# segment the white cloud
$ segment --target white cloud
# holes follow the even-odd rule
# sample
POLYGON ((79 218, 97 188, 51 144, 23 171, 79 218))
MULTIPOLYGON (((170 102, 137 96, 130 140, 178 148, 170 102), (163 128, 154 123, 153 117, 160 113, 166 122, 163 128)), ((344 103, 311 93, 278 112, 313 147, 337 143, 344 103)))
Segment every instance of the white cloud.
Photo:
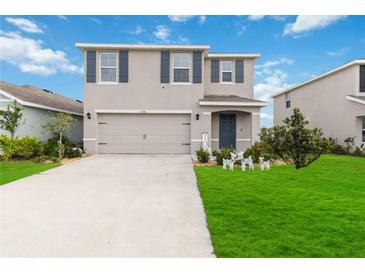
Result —
POLYGON ((200 17, 199 15, 199 23, 201 24, 205 23, 206 19, 206 16, 205 15, 201 15, 200 17))
POLYGON ((273 115, 271 114, 266 113, 262 112, 261 111, 260 116, 261 120, 264 121, 272 122, 273 118, 273 115))
POLYGON ((318 29, 322 29, 346 17, 347 16, 335 16, 325 15, 321 16, 315 15, 300 15, 296 17, 296 22, 292 23, 286 25, 284 30, 283 35, 291 35, 295 37, 300 37, 300 35, 302 35, 314 30, 318 29))
POLYGON ((253 21, 257 21, 261 20, 266 16, 262 15, 250 15, 249 17, 248 15, 248 20, 253 21))
POLYGON ((169 28, 165 25, 159 25, 157 26, 156 27, 154 32, 153 30, 153 34, 155 37, 163 42, 170 42, 169 38, 171 34, 171 29, 169 28))
POLYGON ((291 65, 294 61, 294 60, 286 58, 281 58, 277 60, 270 60, 265 62, 264 64, 260 65, 256 65, 255 67, 260 70, 261 69, 269 68, 275 66, 276 66, 284 64, 291 65))
POLYGON ((102 22, 100 19, 93 17, 88 17, 89 20, 99 25, 103 24, 103 20, 102 22))
POLYGON ((196 17, 198 17, 198 21, 201 25, 202 24, 206 21, 206 16, 202 15, 201 16, 189 15, 169 15, 168 17, 172 22, 176 22, 179 23, 188 21, 196 17))
POLYGON ((280 70, 274 70, 276 71, 272 71, 270 75, 269 75, 265 78, 259 83, 257 83, 254 87, 254 91, 255 97, 256 99, 265 101, 269 100, 271 95, 290 86, 286 81, 288 77, 288 76, 284 71, 280 70))
POLYGON ((246 27, 243 25, 238 25, 238 29, 237 34, 239 35, 243 35, 246 30, 246 27))
POLYGON ((347 53, 350 50, 347 48, 343 48, 341 49, 340 49, 336 51, 328 51, 327 50, 326 55, 334 57, 341 56, 347 53))
POLYGON ((6 32, 0 31, 0 53, 1 51, 0 59, 9 63, 19 68, 23 72, 41 75, 50 75, 59 71, 71 73, 82 73, 83 69, 82 68, 71 63, 67 57, 65 52, 57 50, 53 50, 45 47, 43 41, 24 37, 18 33, 12 32, 6 32))
POLYGON ((69 18, 66 16, 62 15, 58 15, 58 18, 65 21, 69 21, 69 18))
POLYGON ((191 44, 190 40, 186 37, 182 35, 179 35, 178 38, 178 44, 191 44))
POLYGON ((145 31, 146 30, 139 25, 137 25, 134 29, 129 32, 129 33, 134 35, 138 35, 145 31))
POLYGON ((32 33, 43 33, 43 31, 37 24, 32 21, 28 19, 22 18, 13 18, 7 17, 5 20, 10 24, 14 25, 15 26, 21 30, 25 32, 32 33))

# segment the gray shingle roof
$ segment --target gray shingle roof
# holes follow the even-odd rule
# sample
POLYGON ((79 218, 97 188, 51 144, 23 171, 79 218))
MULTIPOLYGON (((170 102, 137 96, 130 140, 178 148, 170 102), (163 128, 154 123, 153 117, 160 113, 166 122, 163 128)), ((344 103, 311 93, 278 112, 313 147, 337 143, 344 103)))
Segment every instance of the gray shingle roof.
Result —
POLYGON ((74 99, 67 97, 51 92, 42 89, 34 86, 26 85, 21 86, 9 83, 4 81, 0 81, 0 89, 9 94, 21 100, 26 102, 66 111, 76 113, 83 114, 83 106, 82 102, 77 101, 74 99))
POLYGON ((247 98, 233 95, 226 95, 228 96, 222 95, 207 95, 202 99, 199 100, 202 101, 215 101, 220 102, 218 101, 227 102, 249 102, 266 103, 263 101, 261 101, 247 98))

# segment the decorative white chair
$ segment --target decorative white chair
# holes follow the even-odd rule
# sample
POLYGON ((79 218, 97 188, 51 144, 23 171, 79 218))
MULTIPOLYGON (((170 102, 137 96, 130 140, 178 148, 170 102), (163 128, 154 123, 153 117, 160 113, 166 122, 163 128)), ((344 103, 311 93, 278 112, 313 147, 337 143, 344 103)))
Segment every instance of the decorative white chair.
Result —
POLYGON ((262 171, 264 171, 266 168, 266 170, 270 170, 270 160, 264 161, 264 157, 259 157, 260 165, 262 171))

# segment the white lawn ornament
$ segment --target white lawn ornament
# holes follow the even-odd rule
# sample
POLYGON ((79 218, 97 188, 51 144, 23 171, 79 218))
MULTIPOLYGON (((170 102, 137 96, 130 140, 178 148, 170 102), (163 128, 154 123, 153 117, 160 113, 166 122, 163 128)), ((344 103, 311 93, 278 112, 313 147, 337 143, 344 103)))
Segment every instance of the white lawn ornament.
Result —
POLYGON ((240 151, 242 152, 237 153, 236 160, 237 161, 239 161, 243 160, 243 156, 244 152, 240 151))
POLYGON ((270 160, 264 161, 264 157, 259 157, 261 170, 264 171, 266 168, 266 170, 270 170, 270 160))
POLYGON ((252 159, 252 157, 250 156, 247 158, 248 162, 249 169, 253 171, 254 169, 254 165, 252 159))
POLYGON ((246 165, 248 165, 248 163, 247 159, 243 159, 241 162, 242 171, 246 171, 246 165))
POLYGON ((231 160, 234 161, 236 160, 236 155, 234 153, 230 152, 231 160))
POLYGON ((234 169, 234 161, 232 160, 228 160, 229 167, 232 172, 234 169))
POLYGON ((223 169, 227 169, 228 162, 227 161, 229 160, 223 159, 223 169))

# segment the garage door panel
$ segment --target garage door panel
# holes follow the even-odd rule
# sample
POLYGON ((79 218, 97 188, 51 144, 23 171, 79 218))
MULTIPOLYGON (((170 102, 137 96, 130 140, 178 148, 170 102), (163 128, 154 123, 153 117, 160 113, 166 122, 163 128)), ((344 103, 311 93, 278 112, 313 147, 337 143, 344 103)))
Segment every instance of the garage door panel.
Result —
POLYGON ((99 125, 98 130, 99 153, 190 153, 190 115, 182 114, 98 114, 99 125))

